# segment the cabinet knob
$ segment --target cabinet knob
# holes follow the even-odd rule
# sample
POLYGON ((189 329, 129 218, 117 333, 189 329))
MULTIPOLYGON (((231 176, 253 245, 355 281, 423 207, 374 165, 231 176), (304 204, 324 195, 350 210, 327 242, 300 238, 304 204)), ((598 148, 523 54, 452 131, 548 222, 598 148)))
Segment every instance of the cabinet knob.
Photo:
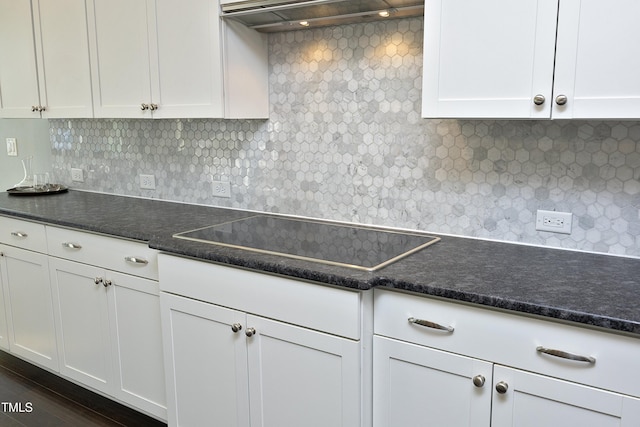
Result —
POLYGON ((507 392, 508 388, 508 384, 502 381, 496 384, 496 391, 500 394, 504 394, 507 392))
POLYGON ((142 103, 140 108, 141 108, 142 111, 145 111, 149 109, 150 108, 148 104, 142 103))
POLYGON ((472 380, 474 385, 475 386, 479 388, 483 387, 485 383, 485 377, 482 375, 475 375, 472 380))
POLYGON ((255 328, 247 328, 245 332, 245 335, 248 337, 252 337, 256 332, 255 328))
POLYGON ((94 283, 97 285, 98 285, 103 283, 103 279, 101 277, 97 277, 94 279, 94 283))
POLYGON ((565 95, 558 95, 555 100, 557 105, 559 105, 561 106, 566 104, 568 100, 567 96, 565 95))
POLYGON ((232 332, 233 331, 235 333, 239 332, 242 328, 242 325, 239 323, 235 323, 231 325, 232 332))
POLYGON ((533 101, 535 105, 543 105, 546 99, 543 94, 539 94, 534 96, 533 101))

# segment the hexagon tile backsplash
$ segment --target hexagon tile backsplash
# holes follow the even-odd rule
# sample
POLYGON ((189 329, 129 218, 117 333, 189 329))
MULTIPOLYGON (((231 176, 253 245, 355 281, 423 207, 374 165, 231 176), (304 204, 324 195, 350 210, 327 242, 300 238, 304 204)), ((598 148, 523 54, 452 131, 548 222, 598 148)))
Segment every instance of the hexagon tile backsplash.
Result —
POLYGON ((60 182, 79 189, 381 225, 640 257, 640 122, 564 121, 428 120, 420 118, 422 55, 422 20, 415 18, 273 34, 269 36, 271 103, 270 120, 50 120, 54 172, 60 182), (535 213, 539 209, 573 212, 574 218, 571 236, 535 231, 535 213), (214 198, 210 181, 231 181, 231 199, 214 198), (139 190, 138 176, 142 174, 155 174, 157 190, 139 190), (85 169, 85 183, 70 182, 70 167, 85 169))

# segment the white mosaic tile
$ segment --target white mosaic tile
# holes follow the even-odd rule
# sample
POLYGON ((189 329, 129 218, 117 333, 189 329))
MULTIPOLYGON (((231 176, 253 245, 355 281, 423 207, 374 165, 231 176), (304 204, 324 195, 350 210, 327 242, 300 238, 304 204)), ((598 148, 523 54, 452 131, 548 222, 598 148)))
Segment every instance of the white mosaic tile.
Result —
POLYGON ((61 182, 76 188, 212 205, 359 222, 619 254, 640 256, 640 122, 565 121, 427 120, 420 118, 422 55, 422 19, 407 19, 274 34, 270 35, 271 118, 267 120, 50 120, 54 169, 61 182), (562 235, 535 231, 536 209, 568 211, 575 215, 572 235, 562 235), (231 199, 214 198, 211 194, 211 180, 228 180, 231 184, 231 199), (155 174, 157 190, 139 190, 138 174, 155 174), (85 168, 85 183, 70 183, 70 167, 85 168))

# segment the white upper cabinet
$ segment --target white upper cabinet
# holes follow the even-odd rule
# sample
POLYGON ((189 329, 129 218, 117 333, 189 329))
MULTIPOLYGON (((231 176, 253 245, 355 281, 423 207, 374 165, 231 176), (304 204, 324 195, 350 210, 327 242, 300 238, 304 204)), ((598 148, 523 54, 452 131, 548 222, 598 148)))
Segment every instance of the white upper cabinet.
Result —
POLYGON ((186 0, 178 2, 167 0, 91 0, 89 8, 89 31, 94 79, 95 117, 151 118, 221 118, 225 117, 264 118, 268 116, 268 77, 266 43, 264 36, 246 28, 232 28, 219 20, 219 2, 210 0, 186 0), (244 80, 238 85, 237 74, 244 80), (240 37, 234 30, 242 32, 240 37))
POLYGON ((66 118, 89 117, 93 115, 86 18, 85 0, 0 0, 0 117, 23 118, 43 117, 48 118, 66 118))
POLYGON ((542 0, 522 2, 507 0, 484 0, 480 2, 468 0, 426 0, 425 9, 423 96, 423 117, 488 118, 589 118, 620 119, 640 117, 640 81, 637 77, 640 66, 640 57, 631 54, 640 41, 640 26, 635 24, 635 17, 640 16, 640 2, 633 0, 615 0, 608 2, 589 0, 542 0))

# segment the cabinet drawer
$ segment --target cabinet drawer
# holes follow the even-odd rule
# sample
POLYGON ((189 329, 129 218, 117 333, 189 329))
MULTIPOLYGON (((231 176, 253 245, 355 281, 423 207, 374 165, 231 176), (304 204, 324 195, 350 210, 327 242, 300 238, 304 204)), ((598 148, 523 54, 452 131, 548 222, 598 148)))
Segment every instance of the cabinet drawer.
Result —
POLYGON ((125 240, 73 230, 47 226, 46 230, 49 255, 134 275, 156 280, 158 279, 157 258, 157 252, 144 243, 125 240))
POLYGON ((44 225, 22 220, 0 216, 0 242, 9 245, 29 250, 46 253, 47 249, 46 234, 44 225))
POLYGON ((575 382, 633 395, 640 396, 640 370, 636 368, 640 355, 640 339, 551 321, 474 306, 403 293, 375 290, 374 295, 374 334, 389 337, 472 357, 575 382), (595 363, 565 359, 538 351, 539 347, 566 352, 576 355, 595 358, 595 363), (453 332, 435 329, 410 322, 409 318, 420 319, 453 328, 453 332))
POLYGON ((362 301, 361 292, 314 284, 282 277, 199 261, 161 254, 159 258, 160 278, 160 290, 171 293, 262 316, 353 339, 359 339, 361 335, 362 301))

